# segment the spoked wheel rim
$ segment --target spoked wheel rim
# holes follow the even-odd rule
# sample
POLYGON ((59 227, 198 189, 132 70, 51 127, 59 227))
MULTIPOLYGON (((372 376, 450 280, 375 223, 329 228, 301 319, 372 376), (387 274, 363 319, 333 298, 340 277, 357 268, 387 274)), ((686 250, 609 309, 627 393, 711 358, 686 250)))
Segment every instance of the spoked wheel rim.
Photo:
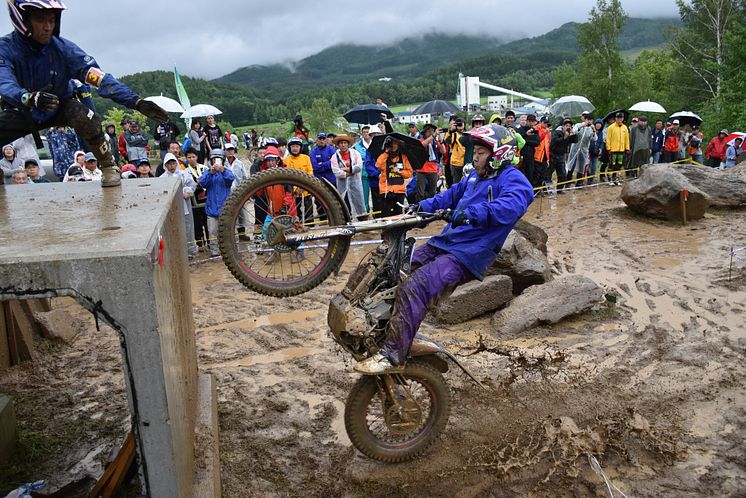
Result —
POLYGON ((391 415, 396 409, 384 387, 380 385, 376 393, 368 402, 367 409, 361 413, 365 427, 370 436, 376 439, 381 447, 392 450, 399 450, 408 448, 429 435, 435 421, 435 394, 429 385, 416 378, 408 378, 398 377, 397 381, 399 390, 405 386, 416 403, 419 414, 405 408, 412 424, 406 431, 398 433, 396 429, 392 429, 391 423, 396 421, 397 417, 391 415))
POLYGON ((224 260, 231 271, 240 281, 252 289, 269 295, 288 296, 307 291, 316 286, 341 264, 349 246, 349 237, 334 237, 297 244, 284 242, 283 233, 300 234, 344 224, 346 220, 339 203, 325 185, 313 177, 289 168, 277 168, 259 174, 244 183, 231 194, 221 215, 219 241, 224 260))

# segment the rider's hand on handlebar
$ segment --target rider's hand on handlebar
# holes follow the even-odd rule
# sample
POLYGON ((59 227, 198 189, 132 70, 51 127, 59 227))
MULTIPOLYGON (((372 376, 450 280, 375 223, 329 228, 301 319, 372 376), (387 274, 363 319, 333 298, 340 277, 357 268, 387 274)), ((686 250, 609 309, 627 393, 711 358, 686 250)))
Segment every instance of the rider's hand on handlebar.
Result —
POLYGON ((471 224, 467 216, 463 211, 459 210, 453 211, 447 210, 442 213, 442 218, 446 221, 450 223, 453 228, 464 225, 471 224))

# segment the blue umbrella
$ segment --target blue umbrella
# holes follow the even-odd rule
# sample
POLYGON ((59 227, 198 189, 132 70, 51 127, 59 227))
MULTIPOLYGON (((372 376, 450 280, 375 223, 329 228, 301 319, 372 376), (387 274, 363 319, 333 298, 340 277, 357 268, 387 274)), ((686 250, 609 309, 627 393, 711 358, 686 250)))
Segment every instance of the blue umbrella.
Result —
POLYGON ((374 104, 367 104, 354 107, 343 114, 343 116, 349 123, 366 124, 374 124, 382 121, 381 114, 384 113, 389 118, 393 118, 394 114, 386 106, 374 104))

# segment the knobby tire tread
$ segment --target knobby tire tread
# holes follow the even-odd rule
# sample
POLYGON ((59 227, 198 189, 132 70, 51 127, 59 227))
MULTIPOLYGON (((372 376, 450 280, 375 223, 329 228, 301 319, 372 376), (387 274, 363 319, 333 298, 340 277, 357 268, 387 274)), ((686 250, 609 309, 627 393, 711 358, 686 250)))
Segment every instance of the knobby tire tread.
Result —
POLYGON ((436 395, 431 399, 437 418, 427 434, 418 436, 423 438, 412 446, 405 449, 385 449, 378 445, 375 438, 368 430, 361 418, 360 412, 366 410, 372 397, 377 395, 375 376, 365 375, 358 379, 349 394, 345 406, 344 422, 348 436, 355 447, 365 455, 372 459, 387 463, 399 463, 411 460, 417 457, 429 448, 435 441, 446 427, 450 412, 450 391, 441 373, 425 362, 410 359, 402 376, 419 379, 431 386, 436 395))
POLYGON ((288 297, 302 294, 319 286, 333 272, 340 268, 346 257, 351 241, 349 237, 337 237, 330 239, 332 255, 317 274, 303 279, 297 285, 290 287, 280 287, 269 285, 256 281, 244 272, 239 264, 240 259, 235 242, 235 227, 233 222, 237 219, 239 211, 247 200, 248 194, 261 188, 288 180, 296 182, 310 192, 322 198, 329 208, 327 215, 331 225, 345 225, 344 211, 335 195, 328 191, 328 187, 316 178, 303 172, 290 168, 277 168, 252 175, 248 180, 240 184, 229 196, 224 205, 219 219, 218 244, 224 263, 235 278, 250 290, 272 297, 288 297))

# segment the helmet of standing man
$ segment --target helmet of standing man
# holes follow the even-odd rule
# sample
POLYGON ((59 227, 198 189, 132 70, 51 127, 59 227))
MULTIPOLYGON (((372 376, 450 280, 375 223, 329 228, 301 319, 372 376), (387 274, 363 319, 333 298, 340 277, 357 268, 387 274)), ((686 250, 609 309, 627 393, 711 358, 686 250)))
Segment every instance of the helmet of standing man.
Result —
POLYGON ((55 12, 56 16, 56 22, 54 36, 60 36, 60 24, 62 11, 66 9, 65 5, 61 1, 53 0, 8 0, 8 9, 11 21, 15 29, 23 38, 31 38, 31 25, 29 19, 29 14, 34 10, 50 10, 55 12))
POLYGON ((512 133, 506 128, 499 125, 491 124, 467 131, 463 134, 475 145, 479 145, 488 148, 492 150, 492 159, 491 165, 494 170, 505 165, 512 164, 512 162, 517 150, 517 141, 512 133))

